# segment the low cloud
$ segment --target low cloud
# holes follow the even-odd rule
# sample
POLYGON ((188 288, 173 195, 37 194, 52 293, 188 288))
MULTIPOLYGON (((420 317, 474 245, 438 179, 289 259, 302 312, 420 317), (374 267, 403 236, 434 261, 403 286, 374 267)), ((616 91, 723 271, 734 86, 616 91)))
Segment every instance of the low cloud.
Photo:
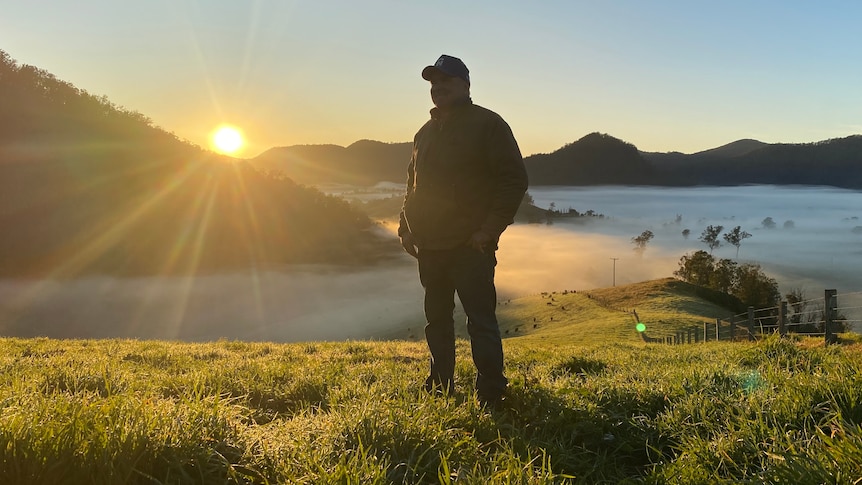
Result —
MULTIPOLYGON (((330 266, 306 266, 255 273, 205 275, 193 278, 165 277, 129 278, 96 277, 65 281, 0 281, 0 327, 4 334, 24 337, 177 339, 191 341, 204 341, 222 338, 255 341, 292 341, 356 339, 385 335, 394 328, 414 328, 418 336, 425 321, 422 311, 423 290, 418 279, 416 261, 406 255, 378 267, 348 270, 330 266)), ((671 275, 676 257, 650 251, 640 260, 624 242, 612 237, 577 233, 553 226, 515 225, 504 234, 498 254, 497 281, 500 298, 511 298, 548 290, 567 289, 588 289, 612 285, 613 257, 617 257, 616 280, 618 285, 671 275)))
POLYGON ((642 257, 637 256, 630 241, 616 237, 586 232, 577 232, 564 226, 518 225, 509 228, 502 237, 498 254, 497 284, 500 294, 514 297, 546 291, 563 290, 585 290, 612 286, 615 280, 617 285, 621 285, 670 276, 678 266, 679 254, 669 254, 658 248, 648 248, 642 257), (615 265, 612 258, 617 258, 615 265))

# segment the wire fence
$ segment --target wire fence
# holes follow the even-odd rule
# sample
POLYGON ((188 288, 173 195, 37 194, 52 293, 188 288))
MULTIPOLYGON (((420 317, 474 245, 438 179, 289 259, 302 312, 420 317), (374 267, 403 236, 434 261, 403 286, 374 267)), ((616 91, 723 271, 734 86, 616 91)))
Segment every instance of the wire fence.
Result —
POLYGON ((827 344, 838 343, 838 333, 862 330, 862 291, 858 291, 838 294, 837 290, 828 289, 824 291, 824 297, 799 301, 782 301, 776 306, 760 308, 749 307, 745 312, 703 323, 701 328, 690 327, 669 336, 651 337, 645 334, 636 311, 631 312, 638 324, 642 339, 647 342, 655 342, 675 344, 722 340, 727 341, 752 341, 771 334, 778 334, 784 336, 790 333, 822 337, 827 344))

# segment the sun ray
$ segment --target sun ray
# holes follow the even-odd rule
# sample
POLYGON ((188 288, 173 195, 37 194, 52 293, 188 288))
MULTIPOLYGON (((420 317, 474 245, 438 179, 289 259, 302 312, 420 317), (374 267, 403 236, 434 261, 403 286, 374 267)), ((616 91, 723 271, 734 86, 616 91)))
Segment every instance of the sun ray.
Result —
POLYGON ((234 173, 238 192, 237 196, 245 211, 245 217, 241 220, 248 223, 242 225, 243 233, 251 256, 250 269, 252 281, 252 291, 257 313, 258 320, 263 326, 266 322, 266 310, 263 302, 258 264, 263 261, 269 261, 268 256, 265 252, 265 247, 261 242, 261 235, 259 222, 247 190, 242 170, 239 165, 234 165, 234 173))
POLYGON ((199 200, 206 199, 205 207, 200 221, 197 225, 197 230, 194 240, 190 248, 191 252, 188 265, 182 277, 181 294, 170 331, 173 338, 177 338, 184 321, 193 289, 197 279, 201 253, 205 242, 206 231, 211 217, 218 185, 211 177, 199 196, 199 200))
POLYGON ((10 307, 25 309, 35 300, 46 293, 50 292, 54 281, 77 277, 81 275, 83 269, 102 255, 115 243, 126 236, 133 225, 157 206, 162 201, 182 187, 199 167, 202 162, 195 162, 185 166, 182 171, 173 177, 157 191, 137 205, 134 210, 127 214, 122 219, 102 221, 99 227, 90 232, 98 235, 75 253, 66 258, 47 275, 27 291, 23 292, 16 302, 10 302, 10 307))

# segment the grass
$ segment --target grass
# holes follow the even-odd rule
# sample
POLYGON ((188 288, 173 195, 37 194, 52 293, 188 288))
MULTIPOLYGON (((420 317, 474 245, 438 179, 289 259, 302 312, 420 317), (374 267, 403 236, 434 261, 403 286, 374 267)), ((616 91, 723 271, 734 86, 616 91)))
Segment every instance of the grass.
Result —
POLYGON ((845 345, 824 347, 820 341, 767 339, 756 343, 707 343, 671 346, 641 343, 621 309, 635 307, 673 324, 688 324, 684 316, 689 309, 709 310, 709 306, 661 281, 590 294, 554 292, 501 306, 512 317, 549 318, 505 341, 507 373, 512 383, 505 408, 496 412, 481 408, 472 396, 474 374, 467 341, 459 340, 455 391, 448 397, 427 396, 420 388, 427 369, 425 343, 403 341, 276 344, 226 341, 194 344, 159 341, 0 339, 0 483, 21 484, 287 483, 400 484, 416 483, 517 484, 588 483, 853 483, 862 477, 862 343, 848 338, 845 345))

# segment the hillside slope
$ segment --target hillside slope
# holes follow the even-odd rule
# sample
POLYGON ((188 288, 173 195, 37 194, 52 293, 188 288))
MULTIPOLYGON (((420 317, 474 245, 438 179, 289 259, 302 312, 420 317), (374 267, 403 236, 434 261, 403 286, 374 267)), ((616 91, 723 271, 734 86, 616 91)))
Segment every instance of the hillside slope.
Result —
MULTIPOLYGON (((635 328, 635 321, 631 312, 635 309, 641 321, 647 325, 647 333, 652 337, 668 336, 687 329, 701 329, 703 322, 730 315, 732 311, 705 298, 711 296, 702 288, 671 278, 666 278, 622 286, 584 291, 558 290, 499 302, 496 312, 504 339, 514 339, 551 345, 585 345, 611 341, 635 343, 642 340, 635 328)), ((421 328, 406 328, 379 337, 418 340, 423 338, 421 328)), ((456 335, 460 338, 468 338, 464 322, 466 318, 459 305, 456 309, 456 335)))
POLYGON ((412 143, 386 143, 368 140, 360 140, 346 147, 335 145, 302 145, 273 148, 249 161, 255 166, 281 172, 298 183, 315 185, 326 184, 345 184, 365 186, 372 186, 379 182, 390 182, 403 183, 406 179, 406 171, 411 155, 412 143))
POLYGON ((246 163, 202 150, 153 125, 145 116, 116 106, 103 97, 96 97, 33 66, 17 64, 9 55, 0 50, 0 233, 0 276, 74 276, 93 273, 121 275, 182 274, 229 269, 249 269, 292 262, 352 262, 372 259, 388 247, 373 233, 367 217, 344 202, 282 177, 267 174, 246 163))

